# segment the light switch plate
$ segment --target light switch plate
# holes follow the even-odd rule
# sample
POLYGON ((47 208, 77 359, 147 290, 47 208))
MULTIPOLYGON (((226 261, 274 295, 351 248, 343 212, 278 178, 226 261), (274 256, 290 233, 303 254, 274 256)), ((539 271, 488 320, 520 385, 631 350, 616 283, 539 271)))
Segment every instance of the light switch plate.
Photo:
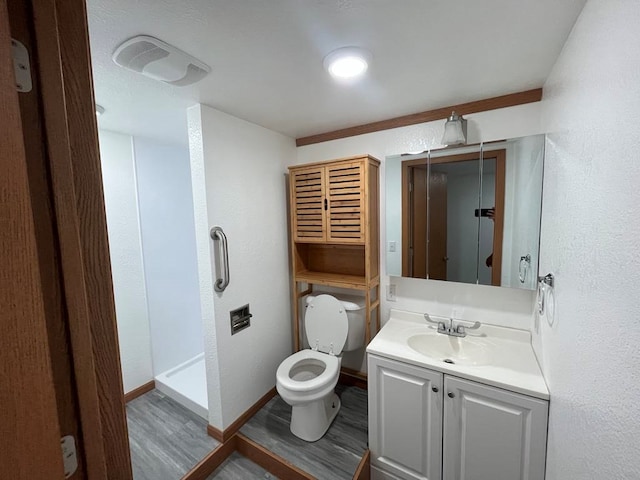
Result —
POLYGON ((388 301, 396 302, 396 285, 394 284, 390 284, 388 285, 387 286, 387 293, 386 297, 388 301))

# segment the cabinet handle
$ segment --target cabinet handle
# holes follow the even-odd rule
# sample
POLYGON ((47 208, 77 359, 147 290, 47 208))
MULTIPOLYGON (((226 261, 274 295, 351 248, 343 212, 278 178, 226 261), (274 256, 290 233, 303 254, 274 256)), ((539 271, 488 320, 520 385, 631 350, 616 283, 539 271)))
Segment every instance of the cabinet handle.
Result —
POLYGON ((325 197, 324 202, 324 209, 325 211, 328 210, 328 201, 325 197))
POLYGON ((433 392, 436 393, 439 391, 439 388, 435 386, 433 386, 432 389, 433 392))
POLYGON ((447 394, 449 398, 454 398, 455 396, 456 395, 452 392, 448 392, 448 394, 447 394))

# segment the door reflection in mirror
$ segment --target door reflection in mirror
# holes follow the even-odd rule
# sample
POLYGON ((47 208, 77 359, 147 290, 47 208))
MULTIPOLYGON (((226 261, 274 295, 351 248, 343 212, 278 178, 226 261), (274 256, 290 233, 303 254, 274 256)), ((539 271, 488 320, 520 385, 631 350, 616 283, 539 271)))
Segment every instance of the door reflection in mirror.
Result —
POLYGON ((499 285, 502 247, 502 238, 500 234, 494 235, 494 229, 501 231, 504 214, 503 203, 495 199, 500 197, 504 198, 504 150, 491 153, 490 158, 482 159, 480 151, 456 155, 441 155, 403 162, 403 193, 406 198, 409 212, 405 227, 409 230, 403 234, 403 276, 469 283, 477 283, 499 285), (483 182, 478 181, 481 173, 483 182))

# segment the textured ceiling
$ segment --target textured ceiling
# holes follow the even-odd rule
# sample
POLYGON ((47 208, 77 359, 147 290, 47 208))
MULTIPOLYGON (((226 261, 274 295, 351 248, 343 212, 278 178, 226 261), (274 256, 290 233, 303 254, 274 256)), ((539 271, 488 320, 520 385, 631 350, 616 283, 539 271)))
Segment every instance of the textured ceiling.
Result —
POLYGON ((101 128, 182 143, 187 143, 186 108, 200 102, 294 138, 455 104, 540 87, 547 76, 586 0, 180 0, 88 0, 88 8, 96 101, 107 110, 100 118, 101 128), (213 71, 202 81, 189 87, 173 87, 118 67, 111 60, 112 53, 122 41, 139 34, 152 35, 183 50, 210 65, 213 71), (322 58, 335 48, 354 45, 367 48, 374 55, 367 76, 358 83, 344 86, 333 81, 323 69, 322 58))

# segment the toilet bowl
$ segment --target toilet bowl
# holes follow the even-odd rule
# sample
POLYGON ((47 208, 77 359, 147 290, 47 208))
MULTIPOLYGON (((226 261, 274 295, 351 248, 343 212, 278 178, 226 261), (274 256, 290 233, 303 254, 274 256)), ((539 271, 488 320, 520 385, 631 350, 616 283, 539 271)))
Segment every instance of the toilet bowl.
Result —
POLYGON ((311 442, 319 440, 326 432, 340 409, 340 400, 334 391, 340 373, 341 353, 346 348, 353 350, 362 346, 364 342, 363 328, 364 322, 362 299, 352 297, 339 299, 334 296, 325 294, 317 296, 308 296, 304 318, 304 322, 307 339, 311 348, 299 351, 285 359, 276 370, 276 388, 282 399, 292 407, 290 430, 293 434, 302 439, 311 442))

